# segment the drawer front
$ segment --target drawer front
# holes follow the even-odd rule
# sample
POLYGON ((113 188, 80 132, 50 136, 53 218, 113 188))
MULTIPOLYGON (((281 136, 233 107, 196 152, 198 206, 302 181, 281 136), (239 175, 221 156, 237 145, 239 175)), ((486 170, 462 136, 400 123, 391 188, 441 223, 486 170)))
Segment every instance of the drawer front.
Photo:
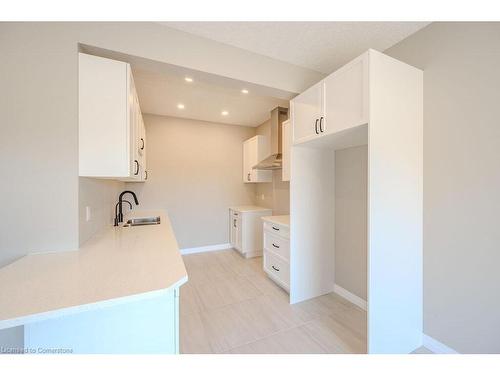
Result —
POLYGON ((277 254, 287 260, 289 260, 289 240, 279 236, 273 234, 268 231, 264 231, 264 249, 277 254))
POLYGON ((285 238, 289 238, 289 228, 286 226, 281 225, 265 221, 264 224, 264 230, 269 232, 275 235, 280 236, 285 238))
POLYGON ((289 288, 289 263, 283 260, 277 256, 268 251, 264 250, 264 269, 267 273, 280 282, 289 288))

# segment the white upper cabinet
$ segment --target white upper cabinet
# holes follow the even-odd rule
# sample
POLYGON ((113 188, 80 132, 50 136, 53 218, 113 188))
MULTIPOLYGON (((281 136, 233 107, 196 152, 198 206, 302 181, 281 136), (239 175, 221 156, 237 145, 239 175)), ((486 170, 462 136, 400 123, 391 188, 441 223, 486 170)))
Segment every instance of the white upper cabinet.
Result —
POLYGON ((290 181, 291 159, 291 148, 292 138, 291 125, 290 120, 287 120, 282 123, 282 181, 290 181))
POLYGON ((272 171, 264 170, 257 170, 252 168, 264 159, 270 155, 270 146, 267 137, 262 135, 258 135, 246 140, 243 144, 243 182, 247 183, 266 182, 272 182, 272 171))
POLYGON ((79 175, 87 177, 109 178, 127 181, 145 181, 146 175, 145 130, 131 69, 128 63, 80 53, 79 58, 79 175))
POLYGON ((368 54, 367 52, 330 75, 295 98, 291 102, 291 116, 293 127, 293 144, 300 144, 325 135, 334 133, 368 123, 368 54))
POLYGON ((324 117, 321 129, 322 134, 328 134, 333 133, 368 123, 368 54, 366 53, 351 62, 324 79, 324 117))
POLYGON ((291 116, 293 123, 293 139, 294 143, 301 143, 320 135, 320 119, 324 117, 323 110, 323 103, 324 91, 323 80, 308 89, 296 97, 291 102, 291 116))

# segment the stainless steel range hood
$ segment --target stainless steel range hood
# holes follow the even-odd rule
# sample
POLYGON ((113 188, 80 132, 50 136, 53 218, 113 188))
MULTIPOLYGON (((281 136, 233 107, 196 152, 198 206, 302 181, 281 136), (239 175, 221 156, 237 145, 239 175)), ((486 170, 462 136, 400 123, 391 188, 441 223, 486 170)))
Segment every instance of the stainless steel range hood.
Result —
POLYGON ((282 168, 282 124, 288 117, 288 109, 283 107, 277 107, 271 111, 271 117, 270 121, 271 135, 270 143, 271 147, 271 155, 263 160, 259 163, 253 167, 253 169, 264 170, 273 170, 282 168))

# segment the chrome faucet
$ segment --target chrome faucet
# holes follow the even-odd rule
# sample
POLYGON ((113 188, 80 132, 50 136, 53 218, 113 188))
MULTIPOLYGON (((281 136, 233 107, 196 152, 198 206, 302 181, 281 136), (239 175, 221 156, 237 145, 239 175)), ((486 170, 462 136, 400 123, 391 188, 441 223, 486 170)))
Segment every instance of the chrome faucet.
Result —
POLYGON ((120 224, 119 223, 123 222, 123 217, 122 206, 123 202, 126 202, 130 204, 130 208, 133 208, 132 207, 131 203, 125 200, 123 200, 123 196, 128 193, 132 195, 134 199, 136 205, 140 205, 139 204, 137 197, 135 193, 127 190, 128 191, 123 191, 119 196, 119 200, 115 207, 115 213, 114 226, 118 226, 120 224), (118 207, 118 213, 116 212, 118 207))

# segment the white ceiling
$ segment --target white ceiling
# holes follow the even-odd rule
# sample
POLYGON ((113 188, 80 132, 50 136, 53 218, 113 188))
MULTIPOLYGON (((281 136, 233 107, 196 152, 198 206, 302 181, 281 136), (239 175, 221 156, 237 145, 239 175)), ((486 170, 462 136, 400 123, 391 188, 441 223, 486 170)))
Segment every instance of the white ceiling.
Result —
POLYGON ((428 22, 162 22, 163 25, 223 43, 244 49, 279 60, 328 74, 370 48, 383 51, 429 24, 428 22))
POLYGON ((168 74, 134 69, 133 73, 142 112, 152 114, 194 119, 212 122, 248 126, 258 126, 270 118, 270 111, 277 106, 288 107, 288 100, 262 95, 253 86, 242 84, 237 87, 229 87, 204 81, 202 76, 194 74, 188 74, 194 81, 188 84, 184 79, 185 75, 168 74), (244 94, 240 91, 244 88, 248 89, 250 93, 244 94), (177 108, 177 104, 184 104, 184 109, 177 108), (227 111, 229 115, 223 116, 221 111, 227 111))

